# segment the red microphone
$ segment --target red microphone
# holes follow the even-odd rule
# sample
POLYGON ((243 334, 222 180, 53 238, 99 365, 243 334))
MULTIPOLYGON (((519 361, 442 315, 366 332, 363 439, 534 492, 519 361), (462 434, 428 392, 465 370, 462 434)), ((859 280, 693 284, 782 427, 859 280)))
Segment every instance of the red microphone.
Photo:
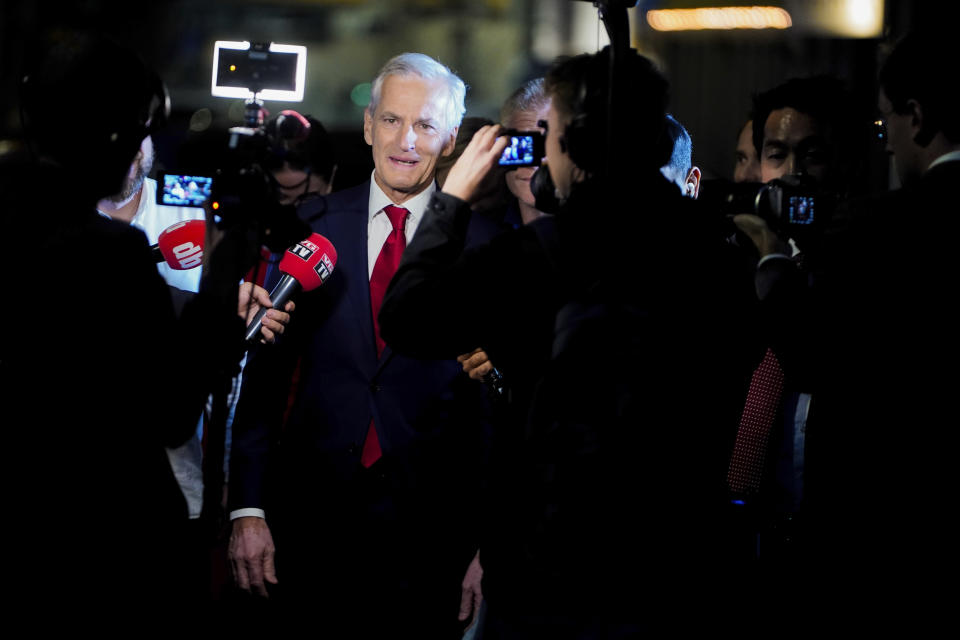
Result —
POLYGON ((151 246, 155 259, 157 263, 164 262, 174 270, 188 270, 202 265, 206 226, 206 222, 202 220, 188 220, 176 223, 166 228, 158 237, 158 243, 151 246))
MULTIPOLYGON (((284 275, 269 296, 275 308, 282 308, 290 298, 301 290, 310 291, 322 285, 330 276, 335 266, 337 258, 336 250, 330 241, 320 234, 313 233, 306 239, 301 241, 286 251, 279 265, 279 269, 284 275)), ((246 340, 252 342, 260 332, 263 317, 269 309, 261 308, 247 327, 246 340)))

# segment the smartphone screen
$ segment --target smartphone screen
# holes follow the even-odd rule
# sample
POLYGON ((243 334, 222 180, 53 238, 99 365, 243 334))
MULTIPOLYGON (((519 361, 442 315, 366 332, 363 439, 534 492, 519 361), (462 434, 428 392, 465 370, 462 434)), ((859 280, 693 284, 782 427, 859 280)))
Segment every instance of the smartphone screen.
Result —
POLYGON ((539 166, 543 156, 543 134, 538 131, 507 131, 502 135, 509 136, 509 143, 504 150, 499 160, 499 166, 517 167, 539 166))

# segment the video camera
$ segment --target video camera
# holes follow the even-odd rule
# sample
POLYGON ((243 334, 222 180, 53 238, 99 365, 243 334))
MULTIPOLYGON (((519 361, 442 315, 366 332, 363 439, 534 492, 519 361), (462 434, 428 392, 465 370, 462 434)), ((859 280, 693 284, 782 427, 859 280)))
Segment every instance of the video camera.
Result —
POLYGON ((748 213, 754 214, 763 219, 774 232, 784 240, 791 239, 802 248, 820 235, 832 216, 839 199, 838 195, 818 189, 805 175, 788 175, 765 184, 757 183, 733 183, 723 180, 702 181, 699 197, 701 203, 726 216, 748 213))
POLYGON ((225 138, 202 137, 186 143, 181 154, 184 158, 181 172, 162 174, 156 202, 161 205, 202 206, 209 202, 217 228, 224 229, 239 226, 252 226, 257 229, 261 242, 274 252, 282 251, 310 232, 298 218, 294 205, 281 205, 269 169, 272 156, 272 140, 265 129, 263 99, 297 101, 303 98, 306 67, 306 48, 302 46, 244 42, 216 41, 212 68, 211 95, 218 97, 245 98, 244 125, 230 128, 225 138))

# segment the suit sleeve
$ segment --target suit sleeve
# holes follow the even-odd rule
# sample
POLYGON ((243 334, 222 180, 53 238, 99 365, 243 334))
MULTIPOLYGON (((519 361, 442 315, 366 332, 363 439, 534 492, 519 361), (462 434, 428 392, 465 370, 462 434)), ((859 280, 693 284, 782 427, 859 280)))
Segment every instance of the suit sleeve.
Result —
MULTIPOLYGON (((523 277, 521 237, 533 234, 505 233, 480 246, 466 247, 471 211, 466 202, 438 191, 432 197, 420 227, 411 242, 384 298, 379 317, 381 334, 396 352, 423 358, 451 358, 498 341, 493 336, 498 330, 498 319, 514 297, 523 277)), ((510 309, 511 317, 521 310, 510 309)))
POLYGON ((301 304, 282 337, 274 345, 257 345, 250 351, 244 371, 233 423, 229 478, 230 511, 245 508, 265 508, 267 466, 280 428, 291 386, 291 378, 298 361, 298 343, 309 314, 307 305, 301 304))

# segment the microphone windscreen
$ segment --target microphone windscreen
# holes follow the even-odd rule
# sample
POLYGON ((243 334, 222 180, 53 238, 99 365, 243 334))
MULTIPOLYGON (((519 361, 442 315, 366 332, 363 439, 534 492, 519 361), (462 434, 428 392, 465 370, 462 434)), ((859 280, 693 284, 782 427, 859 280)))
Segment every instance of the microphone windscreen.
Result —
POLYGON ((290 275, 298 281, 304 291, 310 291, 322 285, 330 276, 335 266, 337 258, 336 250, 330 241, 320 234, 314 233, 306 239, 289 248, 285 253, 279 265, 279 270, 283 273, 290 275))
POLYGON ((172 225, 164 230, 158 237, 158 247, 166 263, 175 270, 186 270, 201 266, 203 259, 203 252, 206 229, 206 224, 204 220, 187 220, 172 225))

